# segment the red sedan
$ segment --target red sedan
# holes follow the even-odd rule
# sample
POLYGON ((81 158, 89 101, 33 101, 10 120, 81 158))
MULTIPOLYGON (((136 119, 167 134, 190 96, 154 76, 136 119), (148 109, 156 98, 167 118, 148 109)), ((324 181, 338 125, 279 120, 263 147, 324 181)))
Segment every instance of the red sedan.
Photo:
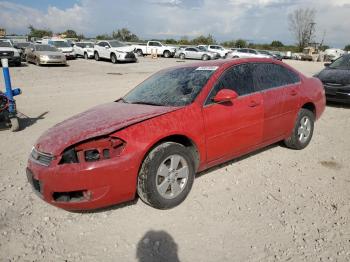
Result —
POLYGON ((156 208, 163 209, 171 208, 181 203, 190 192, 196 173, 229 160, 279 141, 284 141, 287 147, 294 149, 303 149, 308 145, 313 135, 314 121, 320 117, 325 108, 325 96, 321 82, 315 78, 308 78, 282 62, 269 59, 237 59, 190 64, 163 70, 155 74, 140 84, 125 96, 117 101, 98 106, 64 121, 49 129, 39 138, 32 151, 28 162, 27 173, 28 179, 40 197, 51 204, 69 210, 95 209, 131 200, 137 195, 146 203, 156 208))

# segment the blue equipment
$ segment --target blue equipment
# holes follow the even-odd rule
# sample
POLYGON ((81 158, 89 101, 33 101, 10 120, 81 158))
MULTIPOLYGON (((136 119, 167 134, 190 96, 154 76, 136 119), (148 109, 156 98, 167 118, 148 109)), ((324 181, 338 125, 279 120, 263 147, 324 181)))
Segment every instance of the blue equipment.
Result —
POLYGON ((3 70, 3 74, 5 85, 5 93, 0 92, 0 121, 4 121, 6 125, 11 127, 11 131, 18 131, 19 129, 19 122, 17 117, 16 104, 14 97, 20 94, 21 94, 21 89, 17 88, 13 89, 12 88, 11 80, 8 65, 8 59, 1 59, 1 62, 3 70))

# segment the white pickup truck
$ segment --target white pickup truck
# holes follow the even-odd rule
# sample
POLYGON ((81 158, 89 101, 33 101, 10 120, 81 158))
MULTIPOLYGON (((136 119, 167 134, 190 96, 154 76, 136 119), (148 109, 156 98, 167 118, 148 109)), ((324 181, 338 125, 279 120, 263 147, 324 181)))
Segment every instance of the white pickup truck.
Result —
POLYGON ((176 47, 172 46, 168 46, 164 45, 160 42, 156 41, 148 41, 147 44, 145 44, 133 45, 134 48, 136 52, 139 56, 154 54, 156 54, 160 56, 164 56, 166 58, 172 57, 174 56, 176 51, 176 47))

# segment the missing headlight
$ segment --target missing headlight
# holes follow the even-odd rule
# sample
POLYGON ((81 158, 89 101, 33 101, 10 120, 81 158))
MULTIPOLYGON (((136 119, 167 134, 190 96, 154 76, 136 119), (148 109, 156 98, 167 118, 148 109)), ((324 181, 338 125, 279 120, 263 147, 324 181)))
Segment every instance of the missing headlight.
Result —
POLYGON ((66 164, 75 163, 79 163, 78 159, 77 154, 74 148, 73 148, 66 150, 62 155, 62 157, 59 163, 60 164, 66 164))
POLYGON ((98 161, 100 158, 100 154, 98 150, 97 149, 93 149, 91 150, 87 150, 84 152, 85 160, 85 161, 89 162, 98 161))

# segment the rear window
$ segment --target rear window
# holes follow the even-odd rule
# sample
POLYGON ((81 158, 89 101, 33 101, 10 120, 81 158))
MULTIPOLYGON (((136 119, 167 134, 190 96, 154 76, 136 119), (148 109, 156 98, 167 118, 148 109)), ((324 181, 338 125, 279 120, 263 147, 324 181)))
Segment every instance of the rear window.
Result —
POLYGON ((300 79, 298 75, 292 71, 280 65, 268 63, 258 63, 253 65, 253 77, 254 85, 257 89, 262 91, 265 90, 277 87, 293 84, 300 82, 300 79))

